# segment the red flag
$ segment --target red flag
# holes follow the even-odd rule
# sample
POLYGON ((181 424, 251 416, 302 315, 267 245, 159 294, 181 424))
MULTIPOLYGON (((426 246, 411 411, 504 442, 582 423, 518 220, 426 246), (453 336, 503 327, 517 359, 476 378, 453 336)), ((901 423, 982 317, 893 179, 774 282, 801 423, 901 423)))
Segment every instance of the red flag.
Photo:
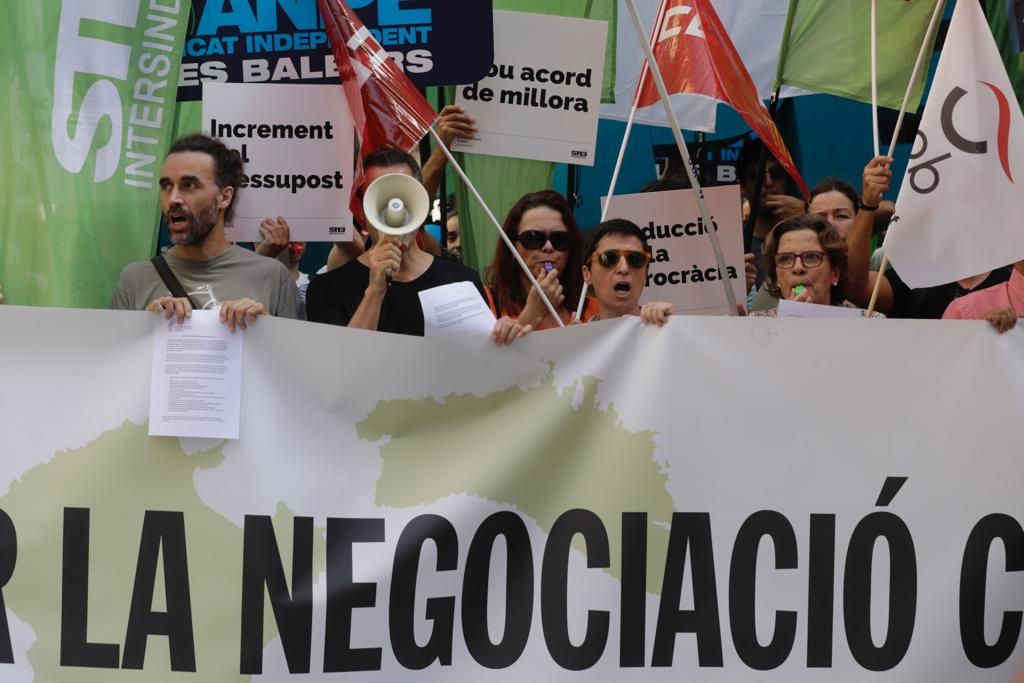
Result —
MULTIPOLYGON (((360 144, 360 158, 387 145, 411 151, 428 131, 436 117, 436 113, 419 91, 379 44, 344 0, 317 0, 360 144)), ((356 188, 362 183, 362 165, 357 163, 356 188)), ((353 192, 353 210, 361 215, 361 207, 353 192)))
MULTIPOLYGON (((663 75, 668 93, 690 93, 703 95, 726 103, 733 107, 761 139, 783 167, 795 181, 806 198, 810 194, 778 130, 759 97, 755 85, 709 0, 662 0, 651 41, 656 61, 663 75)), ((648 78, 638 96, 638 107, 645 107, 657 103, 659 96, 652 78, 648 78)))

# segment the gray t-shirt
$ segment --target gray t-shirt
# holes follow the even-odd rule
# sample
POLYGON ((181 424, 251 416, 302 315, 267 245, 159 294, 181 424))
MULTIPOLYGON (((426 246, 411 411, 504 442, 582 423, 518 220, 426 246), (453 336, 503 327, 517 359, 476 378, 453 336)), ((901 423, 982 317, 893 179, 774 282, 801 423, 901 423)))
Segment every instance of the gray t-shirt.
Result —
MULTIPOLYGON (((276 259, 265 257, 234 245, 229 250, 208 260, 181 259, 169 251, 165 252, 165 259, 189 296, 200 308, 206 310, 218 308, 223 302, 247 297, 264 304, 272 316, 297 318, 297 291, 286 267, 276 259)), ((122 271, 111 302, 111 308, 121 310, 144 310, 149 303, 161 297, 171 296, 152 263, 148 261, 137 261, 126 266, 122 271)))

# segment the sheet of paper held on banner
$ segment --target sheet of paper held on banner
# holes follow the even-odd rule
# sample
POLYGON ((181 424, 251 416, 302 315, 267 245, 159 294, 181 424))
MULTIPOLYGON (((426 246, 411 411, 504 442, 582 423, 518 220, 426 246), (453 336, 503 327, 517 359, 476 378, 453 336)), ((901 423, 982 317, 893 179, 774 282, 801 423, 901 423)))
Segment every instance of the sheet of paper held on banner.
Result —
POLYGON ((194 310, 182 325, 159 315, 154 323, 152 377, 151 382, 149 432, 150 436, 168 436, 237 439, 239 435, 241 383, 241 369, 245 334, 239 329, 233 333, 220 320, 218 311, 194 310))
POLYGON ((478 133, 473 139, 455 141, 453 150, 485 154, 593 166, 596 153, 596 141, 608 24, 602 21, 503 11, 494 11, 495 59, 488 76, 477 83, 458 86, 455 99, 476 121, 478 133))
POLYGON ((489 334, 495 325, 496 319, 474 284, 467 281, 432 288, 419 293, 425 324, 425 336, 448 336, 478 334, 489 334))
POLYGON ((353 226, 349 203, 353 174, 353 124, 341 89, 335 85, 203 83, 203 129, 239 152, 245 165, 246 181, 239 193, 233 220, 225 228, 229 241, 260 241, 259 224, 263 218, 282 216, 288 221, 292 241, 348 241, 352 239, 353 226))

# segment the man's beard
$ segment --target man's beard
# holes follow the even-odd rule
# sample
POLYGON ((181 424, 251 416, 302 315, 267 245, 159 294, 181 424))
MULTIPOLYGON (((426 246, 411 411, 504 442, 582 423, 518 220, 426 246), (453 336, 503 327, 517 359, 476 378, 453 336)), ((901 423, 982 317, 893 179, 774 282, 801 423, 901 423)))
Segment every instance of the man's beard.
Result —
POLYGON ((184 234, 170 232, 171 241, 177 246, 197 246, 202 244, 207 238, 217 224, 218 211, 217 200, 216 198, 197 214, 193 214, 183 207, 177 210, 187 216, 188 228, 184 234))

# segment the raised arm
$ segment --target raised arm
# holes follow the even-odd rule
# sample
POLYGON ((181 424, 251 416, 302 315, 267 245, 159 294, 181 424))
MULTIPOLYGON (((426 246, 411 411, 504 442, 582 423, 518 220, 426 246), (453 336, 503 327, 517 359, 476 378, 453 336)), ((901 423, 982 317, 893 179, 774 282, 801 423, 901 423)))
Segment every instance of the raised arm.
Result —
MULTIPOLYGON (((476 134, 475 120, 471 117, 458 105, 448 105, 442 109, 437 122, 438 132, 446 147, 450 147, 456 138, 469 138, 476 134)), ((447 158, 440 146, 435 146, 431 155, 422 168, 423 184, 430 198, 435 198, 447 164, 447 158)))
POLYGON ((870 246, 876 210, 888 190, 892 174, 890 167, 893 158, 885 156, 877 156, 870 161, 864 169, 861 202, 853 226, 846 237, 849 253, 848 279, 849 285, 848 298, 854 303, 863 307, 868 306, 875 284, 876 278, 882 278, 876 309, 886 314, 892 309, 893 295, 892 290, 884 274, 870 271, 870 246))

